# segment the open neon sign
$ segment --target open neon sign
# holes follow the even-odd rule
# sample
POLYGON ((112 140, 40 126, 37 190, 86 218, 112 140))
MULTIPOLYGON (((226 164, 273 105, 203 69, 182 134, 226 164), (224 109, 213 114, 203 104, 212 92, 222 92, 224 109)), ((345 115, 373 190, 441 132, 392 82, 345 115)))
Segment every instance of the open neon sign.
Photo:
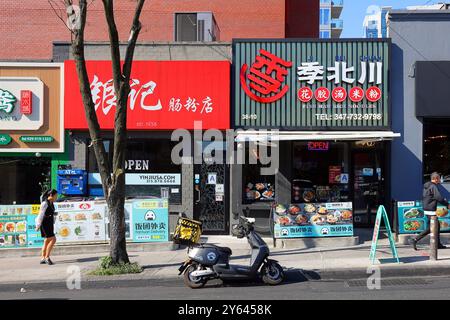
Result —
POLYGON ((308 150, 311 151, 328 151, 329 149, 329 142, 308 142, 308 150))

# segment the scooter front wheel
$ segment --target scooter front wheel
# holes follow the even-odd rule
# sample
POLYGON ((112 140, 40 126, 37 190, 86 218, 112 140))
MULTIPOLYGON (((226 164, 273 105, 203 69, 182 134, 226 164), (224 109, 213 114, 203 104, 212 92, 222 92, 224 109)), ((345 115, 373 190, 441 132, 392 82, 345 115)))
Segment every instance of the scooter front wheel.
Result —
POLYGON ((198 265, 194 264, 190 264, 192 265, 188 266, 184 273, 184 281, 185 285, 189 287, 194 289, 201 288, 205 285, 207 281, 205 278, 192 276, 192 272, 198 270, 198 265))
POLYGON ((278 263, 274 262, 270 262, 266 263, 263 267, 261 271, 262 273, 262 278, 263 282, 269 285, 277 285, 281 283, 284 279, 284 273, 283 269, 278 263))

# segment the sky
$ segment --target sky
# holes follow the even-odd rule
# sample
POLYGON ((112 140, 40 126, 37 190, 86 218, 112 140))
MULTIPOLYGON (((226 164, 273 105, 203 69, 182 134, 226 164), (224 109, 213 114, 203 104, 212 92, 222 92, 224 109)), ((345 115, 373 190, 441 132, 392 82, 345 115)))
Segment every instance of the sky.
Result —
POLYGON ((402 9, 412 5, 423 5, 427 4, 429 5, 445 1, 434 0, 430 1, 426 0, 344 0, 344 7, 340 17, 343 19, 344 27, 341 38, 358 38, 363 36, 363 28, 362 26, 367 9, 370 5, 387 6, 391 6, 395 9, 402 9))

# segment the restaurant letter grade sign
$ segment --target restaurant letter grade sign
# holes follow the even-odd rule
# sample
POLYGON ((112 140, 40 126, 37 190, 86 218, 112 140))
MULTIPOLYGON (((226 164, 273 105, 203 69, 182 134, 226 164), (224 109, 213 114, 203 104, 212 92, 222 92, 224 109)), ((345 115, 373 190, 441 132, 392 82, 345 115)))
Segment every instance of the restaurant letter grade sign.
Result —
POLYGON ((237 40, 233 42, 235 75, 233 80, 235 89, 234 114, 234 123, 236 127, 249 128, 284 128, 309 130, 326 128, 389 129, 388 88, 388 71, 390 42, 386 40, 364 41, 346 40, 338 41, 237 40))

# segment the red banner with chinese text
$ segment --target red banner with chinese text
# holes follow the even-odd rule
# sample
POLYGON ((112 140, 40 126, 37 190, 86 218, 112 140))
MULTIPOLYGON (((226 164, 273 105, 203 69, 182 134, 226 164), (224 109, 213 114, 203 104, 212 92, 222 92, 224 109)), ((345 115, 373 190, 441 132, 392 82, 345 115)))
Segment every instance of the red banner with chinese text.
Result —
MULTIPOLYGON (((202 129, 230 129, 230 63, 226 61, 134 61, 130 84, 131 90, 129 95, 127 119, 127 128, 133 130, 169 130, 181 128, 186 129, 194 129, 194 121, 202 121, 202 129)), ((92 95, 101 129, 109 130, 114 128, 114 119, 116 107, 116 101, 112 79, 111 61, 87 61, 87 67, 92 95)), ((88 129, 81 97, 75 65, 75 61, 65 61, 65 129, 82 130, 88 129)))

